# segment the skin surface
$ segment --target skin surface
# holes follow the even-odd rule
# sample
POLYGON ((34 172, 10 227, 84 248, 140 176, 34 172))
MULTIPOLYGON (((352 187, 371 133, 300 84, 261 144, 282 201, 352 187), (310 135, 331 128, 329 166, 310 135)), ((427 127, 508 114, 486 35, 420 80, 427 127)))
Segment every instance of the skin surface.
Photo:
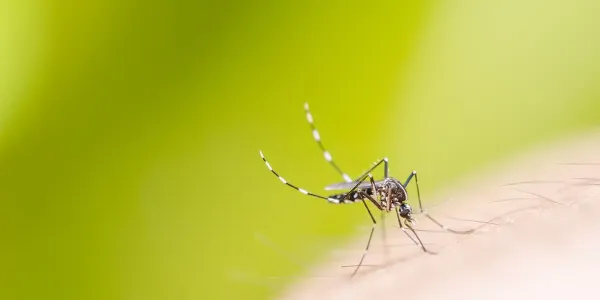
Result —
POLYGON ((417 215, 420 239, 437 255, 421 253, 398 228, 392 215, 387 218, 385 243, 388 247, 382 247, 381 229, 377 232, 365 264, 356 277, 348 279, 352 269, 339 266, 355 264, 366 242, 362 237, 354 244, 348 246, 349 250, 337 255, 332 254, 329 261, 316 268, 303 280, 282 294, 281 299, 538 299, 597 298, 600 294, 600 288, 595 279, 600 267, 600 180, 600 130, 539 147, 509 161, 500 162, 473 176, 453 184, 451 188, 431 197, 424 195, 424 202, 442 203, 439 207, 429 209, 430 213, 452 228, 464 229, 478 226, 476 233, 466 236, 445 233, 421 216, 417 215), (494 222, 490 224, 460 221, 456 218, 494 222))

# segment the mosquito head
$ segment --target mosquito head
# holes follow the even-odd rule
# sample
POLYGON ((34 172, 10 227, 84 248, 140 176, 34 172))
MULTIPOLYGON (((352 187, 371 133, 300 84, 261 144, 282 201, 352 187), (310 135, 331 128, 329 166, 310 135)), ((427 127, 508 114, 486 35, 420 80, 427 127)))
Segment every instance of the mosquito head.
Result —
POLYGON ((399 212, 400 216, 406 219, 411 220, 412 218, 412 209, 410 205, 406 203, 402 203, 399 207, 399 212))

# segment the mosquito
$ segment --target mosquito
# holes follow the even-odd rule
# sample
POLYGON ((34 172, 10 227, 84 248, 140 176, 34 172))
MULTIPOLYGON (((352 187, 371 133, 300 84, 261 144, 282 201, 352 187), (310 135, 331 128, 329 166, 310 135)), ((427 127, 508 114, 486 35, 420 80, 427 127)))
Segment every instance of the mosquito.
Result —
POLYGON ((273 169, 271 165, 267 160, 262 151, 259 151, 261 157, 267 167, 281 182, 305 195, 322 199, 334 204, 349 204, 357 202, 362 202, 372 222, 372 226, 367 243, 362 255, 351 276, 355 276, 362 265, 368 253, 377 222, 369 207, 367 201, 384 214, 392 212, 396 215, 399 226, 410 239, 426 253, 435 254, 427 249, 414 228, 416 221, 413 215, 413 209, 407 202, 408 198, 407 185, 414 180, 416 186, 419 211, 426 217, 443 230, 456 234, 473 234, 474 229, 461 231, 448 228, 430 215, 423 208, 420 193, 417 171, 412 171, 404 182, 389 176, 389 162, 387 157, 377 161, 374 165, 355 180, 342 171, 333 160, 332 156, 323 145, 307 103, 304 104, 306 117, 311 127, 313 137, 323 152, 324 159, 344 178, 345 182, 328 185, 324 190, 348 190, 347 192, 324 196, 312 193, 289 182, 273 169), (375 181, 371 173, 383 164, 384 179, 375 181), (415 238, 408 233, 405 228, 408 228, 415 238))

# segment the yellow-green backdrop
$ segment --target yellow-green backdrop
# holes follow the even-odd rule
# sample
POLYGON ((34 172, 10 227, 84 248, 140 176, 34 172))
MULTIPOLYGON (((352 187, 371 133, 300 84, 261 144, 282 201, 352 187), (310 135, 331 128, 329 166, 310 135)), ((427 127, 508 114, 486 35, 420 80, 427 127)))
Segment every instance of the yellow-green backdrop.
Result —
POLYGON ((598 1, 344 1, 131 1, 1 0, 0 13, 0 299, 262 299, 274 296, 286 281, 369 222, 360 206, 335 206, 302 195, 280 184, 266 169, 257 152, 261 148, 273 164, 289 181, 315 192, 340 178, 324 161, 312 139, 303 114, 303 103, 308 100, 324 141, 340 165, 355 177, 377 158, 390 157, 392 175, 403 178, 415 168, 420 172, 424 196, 479 166, 539 142, 600 124, 600 22, 598 1))

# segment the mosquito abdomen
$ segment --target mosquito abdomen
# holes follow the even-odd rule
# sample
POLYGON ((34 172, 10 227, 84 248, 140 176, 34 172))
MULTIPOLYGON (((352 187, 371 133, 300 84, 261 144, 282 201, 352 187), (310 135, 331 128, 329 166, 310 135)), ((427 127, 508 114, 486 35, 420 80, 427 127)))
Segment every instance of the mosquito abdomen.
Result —
POLYGON ((364 195, 364 191, 360 190, 356 191, 351 194, 343 193, 329 196, 329 198, 339 200, 339 204, 348 203, 354 203, 354 202, 363 200, 366 197, 362 196, 364 195))

